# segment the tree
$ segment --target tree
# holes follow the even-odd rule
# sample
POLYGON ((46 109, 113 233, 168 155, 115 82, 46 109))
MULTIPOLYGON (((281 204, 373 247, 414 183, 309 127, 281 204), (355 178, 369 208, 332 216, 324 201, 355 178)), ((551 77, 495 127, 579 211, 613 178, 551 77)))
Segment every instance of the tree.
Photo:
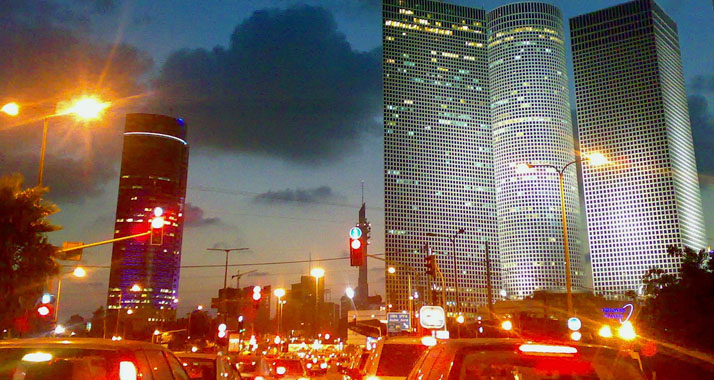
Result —
POLYGON ((714 331, 711 327, 711 321, 714 314, 714 262, 712 253, 706 250, 695 251, 688 247, 681 249, 675 246, 668 246, 668 252, 670 256, 681 258, 682 262, 679 276, 668 274, 659 268, 653 268, 648 271, 643 278, 647 297, 643 311, 640 315, 640 320, 644 322, 650 334, 667 341, 689 347, 694 347, 714 352, 714 331))
POLYGON ((58 265, 55 260, 56 250, 48 241, 46 233, 60 229, 59 227, 51 224, 46 218, 58 211, 57 206, 41 198, 48 188, 22 188, 23 178, 19 173, 7 176, 0 177, 0 325, 20 333, 28 332, 32 323, 33 309, 41 296, 49 277, 58 273, 58 265))

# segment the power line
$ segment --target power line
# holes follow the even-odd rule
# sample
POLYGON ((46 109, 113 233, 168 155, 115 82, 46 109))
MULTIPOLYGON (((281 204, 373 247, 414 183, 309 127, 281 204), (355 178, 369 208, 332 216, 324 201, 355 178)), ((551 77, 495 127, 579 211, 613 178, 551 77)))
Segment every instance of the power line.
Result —
MULTIPOLYGON (((349 257, 323 258, 325 259, 302 260, 285 261, 265 262, 253 263, 233 264, 229 264, 228 267, 258 266, 269 265, 277 265, 288 264, 303 263, 316 262, 327 261, 346 260, 350 258, 349 257)), ((225 268, 225 264, 210 264, 206 265, 183 265, 179 267, 181 268, 225 268)), ((83 267, 88 268, 109 268, 112 266, 106 265, 83 265, 83 267)), ((377 254, 375 255, 369 255, 372 256, 381 256, 385 254, 377 254)))

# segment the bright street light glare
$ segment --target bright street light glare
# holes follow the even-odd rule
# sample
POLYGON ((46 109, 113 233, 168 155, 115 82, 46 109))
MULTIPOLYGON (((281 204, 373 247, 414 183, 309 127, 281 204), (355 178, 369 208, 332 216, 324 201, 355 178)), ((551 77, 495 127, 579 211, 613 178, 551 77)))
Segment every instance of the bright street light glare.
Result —
POLYGON ((352 287, 347 287, 345 291, 345 294, 348 298, 353 299, 355 295, 354 289, 350 288, 352 287))
POLYGON ((319 278, 324 277, 325 273, 324 269, 320 268, 313 268, 310 273, 312 277, 319 278))
POLYGON ((595 166, 599 166, 607 164, 610 162, 607 158, 606 156, 601 153, 596 152, 588 155, 588 163, 591 165, 595 166))
POLYGON ((396 273, 396 268, 394 267, 389 267, 387 271, 388 271, 388 273, 392 274, 396 273))
POLYGON ((17 116, 19 113, 19 106, 18 104, 14 102, 10 102, 10 103, 5 104, 0 110, 4 113, 10 116, 17 116))
POLYGON ((104 102, 95 97, 85 97, 76 101, 67 109, 62 114, 75 114, 79 119, 89 120, 98 119, 102 114, 104 110, 110 106, 110 103, 104 102))
POLYGON ((285 289, 281 288, 277 288, 276 290, 275 288, 274 295, 278 298, 282 298, 286 293, 285 289))
POLYGON ((134 284, 130 289, 130 291, 134 292, 138 292, 143 290, 142 289, 138 284, 134 284))
POLYGON ((82 278, 86 276, 86 274, 87 274, 85 269, 81 267, 74 268, 73 275, 78 278, 82 278))

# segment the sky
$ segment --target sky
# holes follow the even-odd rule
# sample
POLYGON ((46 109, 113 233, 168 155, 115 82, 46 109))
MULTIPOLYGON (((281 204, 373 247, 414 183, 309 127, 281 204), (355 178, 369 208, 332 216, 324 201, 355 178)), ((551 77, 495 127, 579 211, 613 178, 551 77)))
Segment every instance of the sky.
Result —
MULTIPOLYGON (((370 253, 384 254, 381 62, 381 2, 376 0, 322 0, 306 1, 270 0, 74 0, 7 0, 0 14, 0 102, 14 100, 24 105, 18 118, 0 117, 0 175, 21 171, 30 187, 36 182, 43 116, 54 113, 57 104, 84 93, 95 93, 113 102, 103 120, 81 124, 65 116, 50 119, 44 182, 51 188, 46 197, 62 209, 51 220, 64 228, 49 235, 53 245, 68 241, 96 242, 113 237, 124 114, 132 112, 155 112, 183 118, 187 122, 190 157, 182 265, 223 265, 225 256, 206 248, 251 248, 247 251, 231 253, 230 264, 336 258, 348 256, 347 231, 355 224, 363 196, 367 206, 367 217, 373 225, 370 253)), ((714 208, 714 10, 710 1, 662 0, 658 2, 678 24, 683 64, 709 242, 714 241, 714 217, 705 211, 714 208)), ((86 317, 106 301, 111 245, 84 250, 82 263, 90 267, 88 276, 81 280, 63 277, 60 319, 78 313, 86 317)), ((223 284, 223 267, 209 268, 185 268, 181 270, 179 315, 200 304, 207 305, 223 284)), ((241 286, 258 285, 288 286, 309 273, 310 263, 232 267, 229 272, 256 270, 241 280, 241 286)), ((326 269, 327 298, 337 301, 347 286, 356 286, 357 270, 349 267, 347 259, 316 263, 326 269)), ((621 3, 607 0, 571 1, 552 1, 568 18, 621 3)), ((384 265, 370 259, 370 293, 384 294, 384 265)), ((490 10, 509 1, 459 0, 454 3, 490 10)))

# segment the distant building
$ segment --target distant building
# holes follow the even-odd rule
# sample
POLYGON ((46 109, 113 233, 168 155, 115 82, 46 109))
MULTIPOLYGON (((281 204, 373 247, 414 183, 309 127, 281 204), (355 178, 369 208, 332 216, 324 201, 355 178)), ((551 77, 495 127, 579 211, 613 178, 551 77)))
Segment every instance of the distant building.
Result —
POLYGON ((144 321, 150 324, 175 317, 176 300, 178 293, 189 147, 186 138, 186 127, 183 120, 161 115, 145 114, 127 114, 126 119, 114 235, 115 239, 148 231, 154 208, 161 207, 166 222, 161 245, 150 245, 149 236, 116 242, 113 246, 107 305, 110 310, 121 309, 122 317, 144 321), (138 291, 130 290, 135 284, 139 287, 138 291), (132 309, 131 317, 126 314, 127 309, 132 309))
POLYGON ((324 277, 320 278, 317 283, 317 294, 316 292, 316 282, 314 277, 310 276, 301 276, 300 283, 292 284, 289 290, 286 291, 285 302, 283 312, 283 330, 288 332, 292 331, 295 335, 310 336, 328 332, 335 334, 339 331, 340 305, 330 302, 324 302, 325 296, 324 277))
POLYGON ((587 222, 595 292, 610 297, 622 297, 626 291, 641 291, 643 274, 652 267, 662 268, 669 274, 677 274, 681 259, 667 256, 667 245, 688 246, 698 251, 706 246, 701 202, 676 24, 654 1, 638 0, 572 18, 570 23, 580 147, 583 152, 601 151, 614 163, 603 167, 582 166, 587 222))

